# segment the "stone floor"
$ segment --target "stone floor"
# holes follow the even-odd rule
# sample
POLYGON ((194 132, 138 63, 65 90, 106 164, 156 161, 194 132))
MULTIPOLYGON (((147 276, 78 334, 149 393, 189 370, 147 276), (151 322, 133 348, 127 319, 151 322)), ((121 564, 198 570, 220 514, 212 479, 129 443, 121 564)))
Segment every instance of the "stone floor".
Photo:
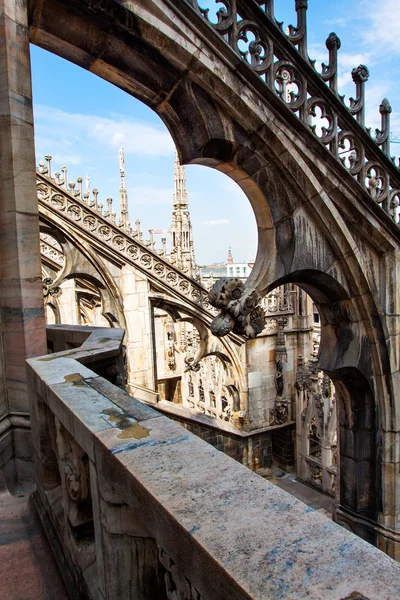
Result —
POLYGON ((3 490, 0 494, 0 600, 68 600, 69 596, 66 591, 56 563, 46 537, 41 527, 40 521, 29 497, 29 492, 12 495, 3 490))
POLYGON ((262 469, 258 470, 257 473, 282 489, 286 491, 309 506, 331 519, 333 498, 297 480, 294 474, 286 473, 278 468, 272 467, 272 477, 268 470, 268 477, 266 472, 265 474, 262 469))

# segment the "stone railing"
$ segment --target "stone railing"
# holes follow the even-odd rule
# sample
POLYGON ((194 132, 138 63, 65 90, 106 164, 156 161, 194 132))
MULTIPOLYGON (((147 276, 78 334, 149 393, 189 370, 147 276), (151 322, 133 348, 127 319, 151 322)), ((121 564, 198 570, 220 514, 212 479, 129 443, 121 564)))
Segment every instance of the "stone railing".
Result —
POLYGON ((34 450, 37 472, 35 501, 72 597, 105 600, 178 600, 310 599, 341 600, 347 599, 390 600, 400 597, 400 566, 376 549, 218 451, 164 416, 117 388, 88 368, 88 364, 115 357, 121 350, 123 334, 122 330, 67 328, 65 332, 60 328, 51 328, 52 346, 70 349, 28 360, 34 450))
POLYGON ((67 183, 67 169, 63 168, 63 178, 51 176, 50 165, 50 157, 46 157, 48 161, 37 169, 37 194, 39 206, 57 213, 61 218, 87 236, 101 243, 125 261, 133 265, 139 270, 168 290, 170 290, 186 301, 202 309, 212 317, 217 313, 209 303, 207 290, 194 279, 173 266, 166 258, 164 249, 159 253, 155 250, 153 242, 142 242, 140 231, 127 230, 116 222, 115 215, 110 209, 104 213, 103 206, 97 200, 97 190, 93 190, 93 198, 82 191, 80 177, 77 189, 75 183, 67 183))
POLYGON ((285 33, 283 26, 275 17, 273 0, 186 0, 188 18, 202 30, 201 19, 209 30, 203 34, 210 40, 210 28, 242 61, 235 67, 262 91, 266 87, 281 104, 280 112, 284 105, 299 119, 332 154, 394 221, 398 224, 400 196, 400 174, 399 165, 390 155, 390 115, 392 109, 387 99, 383 99, 380 105, 381 127, 375 130, 375 136, 365 124, 365 85, 370 73, 365 65, 356 66, 352 71, 352 77, 355 84, 355 98, 350 98, 348 107, 338 90, 338 52, 342 44, 336 34, 331 33, 326 40, 327 64, 322 63, 320 73, 315 66, 315 61, 308 58, 307 41, 307 0, 293 0, 297 16, 297 26, 290 25, 285 33))

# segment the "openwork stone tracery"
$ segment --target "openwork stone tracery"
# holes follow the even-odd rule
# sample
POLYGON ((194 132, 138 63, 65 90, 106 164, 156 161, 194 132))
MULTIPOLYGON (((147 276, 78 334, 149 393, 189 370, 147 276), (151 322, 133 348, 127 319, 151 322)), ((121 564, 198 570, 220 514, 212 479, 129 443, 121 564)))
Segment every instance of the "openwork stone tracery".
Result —
POLYGON ((206 8, 203 0, 189 0, 194 10, 201 15, 213 30, 223 38, 248 67, 299 119, 342 164, 379 205, 398 223, 399 219, 400 183, 399 165, 390 155, 390 114, 392 110, 386 97, 380 105, 381 127, 373 134, 365 124, 365 84, 369 77, 368 68, 362 64, 352 69, 352 77, 356 87, 355 98, 350 98, 348 107, 338 90, 338 52, 341 46, 340 40, 334 32, 327 37, 328 63, 322 63, 319 72, 316 67, 316 61, 309 58, 307 47, 307 15, 308 1, 296 0, 297 25, 291 25, 284 31, 283 24, 276 19, 273 0, 217 0, 215 7, 206 8))
POLYGON ((209 416, 226 421, 232 420, 237 409, 237 392, 230 371, 230 365, 227 359, 213 354, 201 357, 199 332, 193 324, 184 320, 175 323, 169 314, 162 310, 155 309, 155 322, 157 357, 158 389, 162 399, 179 405, 195 413, 209 416))

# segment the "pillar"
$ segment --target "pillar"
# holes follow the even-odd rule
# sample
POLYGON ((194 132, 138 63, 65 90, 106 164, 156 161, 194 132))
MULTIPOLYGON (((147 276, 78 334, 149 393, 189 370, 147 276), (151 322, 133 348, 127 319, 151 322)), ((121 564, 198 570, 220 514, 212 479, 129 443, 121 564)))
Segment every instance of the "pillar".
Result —
POLYGON ((25 362, 26 358, 45 353, 46 349, 39 246, 38 208, 36 196, 34 140, 29 45, 27 26, 27 10, 26 1, 0 0, 0 258, 0 346, 2 350, 0 357, 0 432, 0 470, 3 466, 10 486, 18 484, 18 477, 31 479, 33 473, 29 426, 29 411, 25 362))

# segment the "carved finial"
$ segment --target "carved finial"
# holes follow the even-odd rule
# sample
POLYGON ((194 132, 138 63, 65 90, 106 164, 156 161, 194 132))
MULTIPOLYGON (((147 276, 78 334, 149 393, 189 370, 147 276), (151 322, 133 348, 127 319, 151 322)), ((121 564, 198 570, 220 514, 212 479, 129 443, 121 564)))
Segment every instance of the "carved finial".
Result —
POLYGON ((150 242, 150 246, 153 251, 154 249, 154 242, 153 233, 153 229, 149 229, 148 231, 149 231, 150 242))
POLYGON ((83 179, 82 177, 78 177, 77 180, 78 185, 77 198, 78 196, 81 200, 82 198, 82 185, 83 179))
POLYGON ((49 178, 51 178, 51 164, 52 156, 50 155, 45 155, 45 158, 44 156, 46 163, 47 173, 46 173, 49 178))
POLYGON ((98 195, 98 191, 95 187, 92 191, 93 197, 93 202, 89 205, 94 206, 95 210, 98 210, 97 201, 98 195))
POLYGON ((63 179, 60 183, 60 185, 64 186, 66 189, 67 185, 67 174, 68 170, 66 166, 64 164, 61 168, 61 170, 63 173, 63 179))
POLYGON ((354 83, 364 83, 368 80, 369 76, 369 72, 368 68, 364 65, 360 65, 357 67, 353 68, 351 73, 352 77, 354 83))
POLYGON ((326 48, 329 50, 339 50, 341 46, 341 42, 339 37, 333 32, 331 32, 328 37, 326 41, 326 48))
POLYGON ((365 127, 365 103, 364 98, 365 88, 365 84, 369 77, 369 73, 368 68, 364 65, 360 65, 353 69, 351 73, 353 81, 356 85, 356 93, 357 97, 356 99, 350 98, 350 104, 349 111, 351 114, 356 116, 357 121, 361 126, 365 127))
MULTIPOLYGON (((307 18, 308 0, 295 0, 295 9, 297 13, 297 26, 289 25, 288 30, 288 37, 292 44, 298 46, 299 53, 308 61, 307 46, 307 18)), ((282 25, 277 22, 278 26, 282 25)))
POLYGON ((380 114, 389 114, 392 112, 392 108, 387 98, 384 98, 381 103, 379 108, 380 114))
POLYGON ((390 115, 392 111, 392 108, 388 100, 384 98, 381 103, 379 107, 379 111, 381 115, 381 129, 375 129, 376 136, 375 137, 375 141, 382 149, 384 153, 388 156, 390 156, 390 115))

